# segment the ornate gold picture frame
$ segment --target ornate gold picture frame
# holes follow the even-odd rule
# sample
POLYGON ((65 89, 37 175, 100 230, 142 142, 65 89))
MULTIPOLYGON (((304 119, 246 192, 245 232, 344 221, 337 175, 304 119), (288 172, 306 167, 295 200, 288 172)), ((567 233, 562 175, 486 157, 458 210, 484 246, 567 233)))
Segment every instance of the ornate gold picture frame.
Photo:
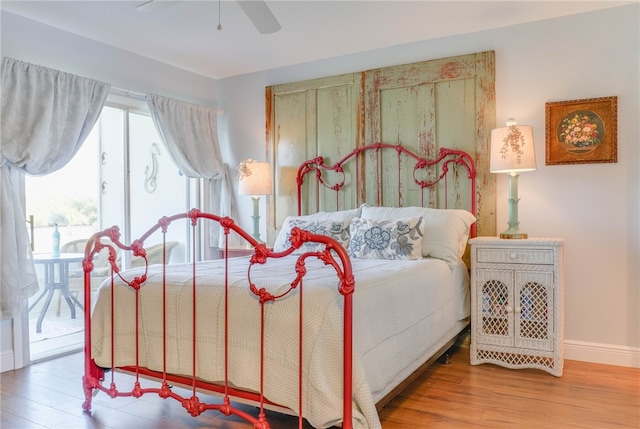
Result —
POLYGON ((546 165, 593 163, 617 163, 617 96, 555 102, 546 102, 545 107, 546 137, 546 148, 545 161, 546 165))

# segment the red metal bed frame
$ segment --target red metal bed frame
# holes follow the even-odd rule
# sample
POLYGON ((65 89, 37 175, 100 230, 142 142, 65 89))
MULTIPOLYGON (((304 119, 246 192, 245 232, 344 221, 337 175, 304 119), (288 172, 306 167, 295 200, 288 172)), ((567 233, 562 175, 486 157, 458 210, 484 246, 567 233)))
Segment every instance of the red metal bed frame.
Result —
MULTIPOLYGON (((355 282, 349 257, 344 248, 331 238, 295 228, 291 232, 291 248, 277 254, 258 241, 228 218, 195 210, 162 218, 142 236, 128 245, 121 242, 119 228, 115 226, 94 234, 88 242, 83 260, 84 280, 84 304, 86 309, 91 308, 91 274, 95 255, 106 248, 111 269, 111 288, 117 276, 136 292, 136 362, 138 362, 138 294, 147 277, 148 265, 141 276, 127 278, 127 272, 119 271, 117 249, 146 259, 145 241, 160 230, 164 245, 168 228, 179 219, 190 222, 194 255, 198 224, 205 220, 219 222, 225 233, 227 251, 229 234, 236 233, 254 249, 247 268, 250 290, 256 297, 262 312, 261 335, 264 340, 264 313, 266 305, 277 305, 277 301, 296 289, 300 290, 299 350, 299 410, 291 410, 298 415, 299 428, 303 428, 302 401, 302 334, 303 330, 302 295, 306 258, 317 258, 335 270, 340 294, 344 297, 343 406, 343 428, 352 429, 352 395, 353 297, 355 282), (323 243, 324 250, 304 253, 298 257, 294 268, 296 276, 285 293, 275 296, 251 281, 252 266, 263 264, 270 258, 280 258, 291 254, 307 242, 323 243)), ((275 404, 263 395, 264 361, 260 361, 260 392, 254 392, 231 386, 226 371, 230 357, 226 349, 228 342, 228 309, 225 301, 225 379, 219 384, 206 382, 196 377, 196 267, 196 262, 192 262, 193 276, 192 364, 193 374, 189 377, 166 372, 166 348, 163 352, 164 371, 154 371, 137 365, 117 368, 134 375, 135 381, 131 389, 116 385, 114 368, 99 368, 91 355, 91 313, 85 310, 85 373, 82 380, 85 398, 82 409, 91 410, 93 394, 103 391, 111 397, 139 397, 145 394, 156 394, 164 399, 171 398, 178 401, 194 417, 208 410, 215 410, 227 416, 236 415, 259 429, 270 428, 265 416, 265 408, 275 404), (248 400, 258 405, 258 416, 251 415, 233 403, 233 399, 248 400), (222 396, 221 402, 211 403, 201 402, 198 391, 212 392, 222 396), (191 390, 190 396, 183 396, 173 391, 171 385, 188 386, 191 390), (160 382, 159 386, 143 387, 141 381, 150 378, 160 382), (110 370, 110 380, 106 379, 106 370, 110 370)), ((301 191, 305 175, 313 171, 320 184, 338 193, 344 186, 344 163, 355 160, 365 151, 374 150, 377 158, 382 149, 391 149, 397 152, 399 170, 402 154, 414 160, 414 182, 423 190, 446 178, 449 164, 453 163, 464 167, 471 182, 471 207, 475 214, 475 166, 472 158, 465 152, 441 148, 438 158, 430 160, 420 157, 402 147, 378 143, 355 150, 332 166, 325 166, 322 156, 302 163, 298 171, 298 211, 301 212, 301 191), (432 181, 417 179, 415 172, 437 164, 441 165, 442 174, 432 181), (334 185, 327 185, 323 178, 322 171, 332 171, 343 174, 343 180, 334 185)), ((111 331, 113 335, 116 312, 113 292, 111 298, 111 331)), ((163 287, 166 287, 167 259, 163 251, 163 287)), ((166 303, 162 310, 164 339, 166 347, 166 303)), ((110 349, 113 363, 114 341, 110 349)), ((264 351, 264 342, 260 345, 261 357, 264 351)), ((399 202, 402 197, 399 184, 399 202)), ((228 259, 223 263, 228 269, 228 259)), ((225 294, 228 287, 226 275, 225 294)))
MULTIPOLYGON (((363 202, 370 202, 374 205, 380 205, 382 200, 381 193, 381 178, 383 170, 381 166, 383 150, 394 151, 397 155, 397 206, 403 206, 403 186, 400 173, 403 163, 403 156, 416 163, 413 166, 413 180, 415 184, 421 191, 421 206, 425 206, 425 191, 443 181, 445 189, 445 207, 448 207, 447 193, 450 165, 462 166, 466 171, 466 175, 471 185, 470 210, 475 216, 476 212, 476 190, 475 181, 476 175, 475 162, 469 154, 463 151, 445 148, 440 148, 437 158, 429 159, 419 156, 400 145, 394 145, 382 143, 376 143, 355 149, 333 165, 329 166, 324 163, 324 158, 320 156, 306 161, 298 168, 297 177, 297 205, 298 215, 302 215, 302 190, 305 176, 314 173, 316 179, 320 185, 335 192, 337 207, 339 199, 339 192, 345 188, 345 165, 352 161, 355 166, 356 207, 363 202), (362 162, 365 154, 373 153, 375 168, 376 196, 368 201, 361 186, 364 182, 361 171, 363 167, 362 162), (328 184, 323 174, 325 172, 336 172, 340 178, 335 184, 328 184), (434 178, 430 178, 432 172, 428 170, 437 166, 441 166, 441 173, 434 178), (420 170, 425 179, 417 177, 420 170)), ((476 223, 471 226, 471 237, 476 237, 476 223)))

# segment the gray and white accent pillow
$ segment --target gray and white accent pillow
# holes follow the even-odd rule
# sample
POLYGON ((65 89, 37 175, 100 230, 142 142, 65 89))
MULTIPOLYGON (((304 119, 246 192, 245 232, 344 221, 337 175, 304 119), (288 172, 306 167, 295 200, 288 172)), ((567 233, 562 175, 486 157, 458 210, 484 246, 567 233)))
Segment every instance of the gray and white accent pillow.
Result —
MULTIPOLYGON (((350 239, 349 233, 350 219, 340 220, 312 220, 299 217, 290 217, 285 220, 283 227, 283 235, 274 247, 274 251, 282 251, 290 248, 290 232, 293 227, 297 227, 315 234, 325 235, 334 239, 346 249, 348 248, 350 239)), ((307 242, 299 249, 294 252, 296 254, 313 251, 319 251, 325 246, 320 243, 315 243, 307 242)))
POLYGON ((476 220, 475 216, 466 210, 456 209, 439 209, 419 207, 376 207, 363 204, 360 217, 368 219, 389 219, 413 217, 422 217, 424 225, 424 237, 422 241, 422 256, 438 258, 444 260, 451 265, 459 261, 465 252, 471 226, 476 220))
POLYGON ((381 220, 358 218, 352 219, 350 227, 350 241, 348 252, 350 257, 359 258, 392 259, 422 259, 422 240, 424 233, 424 223, 421 217, 399 219, 385 219, 381 220))

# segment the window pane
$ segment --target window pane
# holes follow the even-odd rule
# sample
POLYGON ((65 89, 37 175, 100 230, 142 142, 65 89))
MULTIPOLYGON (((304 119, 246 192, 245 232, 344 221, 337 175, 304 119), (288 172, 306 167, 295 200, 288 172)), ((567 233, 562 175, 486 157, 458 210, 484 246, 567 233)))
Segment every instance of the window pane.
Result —
POLYGON ((32 239, 35 253, 52 253, 52 235, 54 224, 58 224, 60 235, 60 246, 70 241, 88 237, 98 230, 97 207, 97 184, 98 180, 97 141, 97 134, 95 128, 71 161, 61 169, 53 173, 43 176, 26 176, 25 181, 26 214, 27 220, 33 215, 33 235, 32 239))
MULTIPOLYGON (((168 216, 184 212, 188 209, 187 196, 187 179, 173 163, 158 134, 150 116, 130 112, 129 117, 130 141, 130 184, 131 206, 131 228, 132 238, 137 238, 147 231, 149 227, 163 216, 168 216)), ((171 259, 172 263, 184 261, 188 222, 182 220, 169 228, 167 235, 167 241, 177 241, 181 244, 172 250, 171 259)), ((162 240, 161 234, 155 234, 145 243, 146 247, 158 243, 162 240)))
POLYGON ((56 223, 59 227, 61 256, 71 256, 66 254, 84 252, 87 238, 98 230, 98 174, 99 170, 98 143, 98 127, 94 127, 91 133, 71 161, 61 169, 53 173, 39 177, 25 176, 25 195, 27 220, 33 215, 33 237, 35 265, 40 291, 28 300, 30 356, 32 360, 81 349, 83 342, 83 272, 78 258, 69 264, 67 282, 61 275, 62 264, 53 262, 50 256, 52 249, 52 232, 56 223), (68 289, 67 299, 62 298, 61 293, 64 288, 68 289))

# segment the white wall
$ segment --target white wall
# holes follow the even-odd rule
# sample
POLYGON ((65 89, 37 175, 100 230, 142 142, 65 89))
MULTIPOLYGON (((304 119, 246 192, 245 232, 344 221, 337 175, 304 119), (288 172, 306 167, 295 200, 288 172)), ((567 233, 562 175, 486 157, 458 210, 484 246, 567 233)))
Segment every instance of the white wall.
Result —
MULTIPOLYGON (((247 157, 264 157, 265 86, 487 50, 496 51, 496 87, 497 123, 500 127, 510 116, 533 126, 538 170, 521 174, 519 214, 521 229, 531 236, 565 237, 566 299, 566 358, 640 367, 640 105, 639 28, 640 8, 637 4, 602 11, 406 45, 220 80, 216 98, 227 114, 220 124, 222 140, 227 144, 225 156, 232 166, 247 157), (545 166, 545 102, 609 96, 618 96, 618 162, 609 164, 545 166)), ((498 177, 497 230, 506 230, 508 218, 506 175, 498 177)))
POLYGON ((143 93, 158 94, 211 106, 216 83, 212 79, 106 45, 9 13, 1 10, 1 52, 3 56, 9 57, 110 83, 113 87, 143 93))
MULTIPOLYGON (((566 238, 566 358, 640 367, 640 81, 640 6, 636 4, 602 11, 406 45, 220 80, 216 82, 13 16, 2 20, 2 51, 4 55, 107 81, 118 87, 143 92, 152 92, 225 108, 225 114, 219 119, 223 156, 232 170, 244 158, 265 159, 265 86, 387 66, 489 50, 496 50, 497 124, 512 116, 534 127, 538 170, 521 174, 519 216, 522 229, 532 236, 557 236, 566 238), (544 102, 618 95, 618 164, 544 166, 544 102), (213 99, 201 100, 203 94, 211 94, 213 99)), ((508 214, 506 176, 498 178, 498 230, 506 229, 508 214)), ((251 203, 239 198, 240 224, 250 230, 251 203)))

